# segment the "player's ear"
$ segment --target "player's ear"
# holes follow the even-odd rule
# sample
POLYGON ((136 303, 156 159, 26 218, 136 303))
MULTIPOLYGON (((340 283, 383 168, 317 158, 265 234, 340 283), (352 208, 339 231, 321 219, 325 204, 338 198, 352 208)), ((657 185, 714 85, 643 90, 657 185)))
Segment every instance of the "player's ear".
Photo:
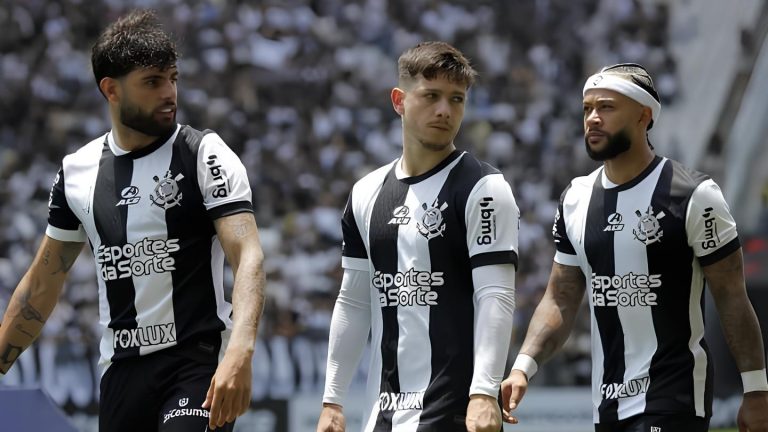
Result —
POLYGON ((401 117, 404 113, 404 107, 405 91, 397 87, 394 87, 391 92, 391 99, 394 109, 401 117))
POLYGON ((110 102, 119 102, 119 83, 116 79, 109 77, 103 77, 99 83, 99 88, 106 99, 110 102))
POLYGON ((648 125, 652 122, 653 116, 651 108, 646 106, 642 106, 642 113, 639 122, 643 124, 644 125, 646 130, 647 130, 648 125))

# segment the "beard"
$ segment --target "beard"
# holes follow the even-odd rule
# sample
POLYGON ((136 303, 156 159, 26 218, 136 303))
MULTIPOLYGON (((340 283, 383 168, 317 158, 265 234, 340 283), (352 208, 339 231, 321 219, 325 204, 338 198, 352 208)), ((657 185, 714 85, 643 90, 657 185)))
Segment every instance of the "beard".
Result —
POLYGON ((608 134, 606 138, 607 140, 605 147, 600 150, 593 150, 589 144, 588 138, 585 135, 585 144, 587 153, 591 159, 601 162, 607 160, 612 159, 621 154, 629 150, 631 146, 631 140, 626 130, 624 129, 614 134, 608 134))
POLYGON ((158 121, 154 118, 152 112, 146 113, 138 106, 130 102, 126 101, 120 104, 120 120, 122 124, 148 136, 158 137, 170 134, 176 127, 176 116, 175 111, 171 121, 166 123, 158 121))

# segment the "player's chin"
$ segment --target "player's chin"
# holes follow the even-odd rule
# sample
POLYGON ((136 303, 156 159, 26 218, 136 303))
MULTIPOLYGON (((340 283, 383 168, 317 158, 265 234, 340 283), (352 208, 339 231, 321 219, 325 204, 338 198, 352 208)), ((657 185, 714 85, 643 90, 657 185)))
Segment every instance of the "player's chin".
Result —
POLYGON ((446 141, 440 140, 442 141, 427 141, 421 142, 424 148, 429 150, 438 152, 446 150, 451 144, 452 140, 446 141))

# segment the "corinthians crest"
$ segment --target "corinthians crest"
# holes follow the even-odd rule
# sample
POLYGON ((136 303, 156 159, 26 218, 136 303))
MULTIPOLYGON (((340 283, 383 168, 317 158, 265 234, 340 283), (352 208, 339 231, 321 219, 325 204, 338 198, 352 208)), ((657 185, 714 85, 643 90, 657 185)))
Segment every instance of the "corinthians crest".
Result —
POLYGON ((445 202, 438 207, 438 199, 436 199, 429 208, 426 203, 422 203, 422 208, 426 211, 422 217, 421 223, 416 222, 419 233, 429 240, 438 236, 442 236, 446 226, 443 216, 442 211, 448 207, 448 204, 445 202))
POLYGON ((152 177, 157 184, 152 194, 150 196, 152 203, 157 206, 166 210, 180 204, 182 198, 182 194, 179 189, 178 182, 185 177, 180 173, 173 178, 169 169, 162 179, 157 176, 152 177))
POLYGON ((646 246, 661 240, 663 233, 659 222, 665 215, 663 211, 661 211, 657 214, 653 213, 652 206, 648 206, 646 213, 641 213, 638 209, 634 212, 640 219, 637 225, 633 230, 633 233, 636 239, 645 244, 646 246))

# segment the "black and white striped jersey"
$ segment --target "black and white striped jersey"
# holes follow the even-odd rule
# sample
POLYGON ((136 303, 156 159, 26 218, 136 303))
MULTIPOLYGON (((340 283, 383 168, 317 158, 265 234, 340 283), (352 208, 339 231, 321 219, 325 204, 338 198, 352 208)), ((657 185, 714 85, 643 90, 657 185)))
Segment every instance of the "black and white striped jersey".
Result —
POLYGON ((740 248, 735 223, 718 186, 705 175, 688 169, 675 161, 657 156, 637 178, 623 185, 612 184, 604 174, 602 167, 587 176, 574 179, 562 195, 553 230, 557 250, 555 261, 564 265, 579 266, 586 276, 592 320, 592 388, 595 423, 612 422, 640 414, 688 414, 703 417, 711 416, 712 396, 712 366, 704 338, 703 303, 702 295, 705 283, 702 267, 716 262, 740 248))
POLYGON ((485 265, 517 263, 517 227, 519 215, 510 187, 498 170, 464 152, 456 151, 426 174, 405 178, 396 161, 374 171, 355 184, 346 207, 342 221, 344 242, 342 260, 343 268, 364 271, 370 276, 372 351, 363 425, 365 431, 439 431, 462 430, 473 372, 474 309, 472 269, 485 265))
POLYGON ((95 259, 99 292, 100 323, 103 329, 100 346, 101 362, 105 370, 111 361, 150 353, 202 334, 221 334, 223 344, 229 336, 231 304, 224 298, 223 279, 224 253, 216 235, 213 219, 241 212, 252 212, 251 191, 245 169, 238 158, 214 132, 200 132, 186 125, 178 126, 173 133, 137 151, 127 152, 117 146, 112 132, 100 137, 64 158, 50 195, 47 235, 61 241, 89 242, 95 259))

